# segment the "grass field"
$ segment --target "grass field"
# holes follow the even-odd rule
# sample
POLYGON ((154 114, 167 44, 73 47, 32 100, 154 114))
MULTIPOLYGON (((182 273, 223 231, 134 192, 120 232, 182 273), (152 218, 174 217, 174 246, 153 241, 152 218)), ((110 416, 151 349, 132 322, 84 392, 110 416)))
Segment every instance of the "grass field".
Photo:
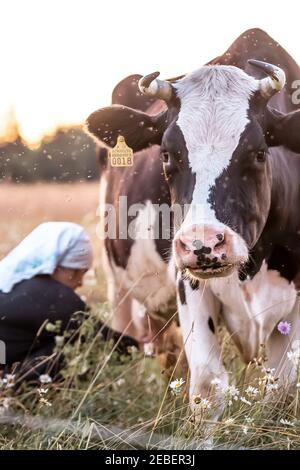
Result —
MULTIPOLYGON (((105 280, 99 261, 101 242, 96 237, 98 188, 97 184, 75 184, 69 185, 0 186, 0 216, 1 224, 0 257, 4 256, 17 243, 36 225, 47 220, 68 220, 81 223, 90 233, 94 245, 96 274, 89 273, 81 292, 92 307, 92 315, 83 324, 80 332, 86 339, 82 345, 79 340, 71 346, 66 338, 60 338, 59 348, 63 349, 68 364, 64 372, 64 381, 58 384, 53 383, 30 387, 21 381, 16 392, 9 384, 0 382, 0 449, 127 449, 150 448, 183 449, 207 446, 209 438, 213 438, 213 445, 220 448, 283 449, 300 449, 300 429, 299 388, 293 389, 287 397, 277 393, 271 394, 266 400, 266 389, 277 381, 270 372, 263 370, 263 364, 248 366, 243 365, 227 334, 222 330, 220 334, 224 361, 230 373, 232 387, 224 395, 226 406, 220 421, 211 426, 211 413, 218 404, 214 401, 214 386, 207 402, 200 398, 198 402, 198 424, 194 422, 188 403, 186 382, 177 396, 171 393, 169 385, 170 380, 156 359, 147 358, 137 351, 133 351, 130 357, 118 356, 111 343, 102 343, 96 336, 94 325, 97 316, 109 320, 111 312, 105 298, 105 280), (203 437, 203 428, 210 434, 203 437)), ((175 370, 172 379, 180 378, 175 370)))

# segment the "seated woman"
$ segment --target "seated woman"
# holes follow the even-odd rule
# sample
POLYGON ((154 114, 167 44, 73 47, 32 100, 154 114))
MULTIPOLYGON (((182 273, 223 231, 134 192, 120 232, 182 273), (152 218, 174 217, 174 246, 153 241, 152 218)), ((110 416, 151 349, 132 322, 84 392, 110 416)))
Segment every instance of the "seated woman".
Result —
MULTIPOLYGON (((85 273, 92 265, 92 247, 87 233, 82 227, 76 224, 67 222, 47 222, 38 226, 14 249, 0 262, 0 340, 5 344, 6 352, 6 360, 5 371, 18 370, 24 372, 27 379, 33 379, 46 372, 54 377, 57 373, 62 364, 61 360, 54 359, 55 336, 58 332, 50 332, 45 327, 46 323, 61 322, 61 335, 67 328, 74 332, 81 323, 76 312, 83 312, 87 310, 87 306, 75 292, 75 289, 82 285, 82 280, 85 273), (19 363, 16 369, 15 363, 19 363)), ((97 325, 104 339, 113 339, 119 352, 126 353, 128 346, 138 346, 135 340, 114 331, 99 321, 97 325)))

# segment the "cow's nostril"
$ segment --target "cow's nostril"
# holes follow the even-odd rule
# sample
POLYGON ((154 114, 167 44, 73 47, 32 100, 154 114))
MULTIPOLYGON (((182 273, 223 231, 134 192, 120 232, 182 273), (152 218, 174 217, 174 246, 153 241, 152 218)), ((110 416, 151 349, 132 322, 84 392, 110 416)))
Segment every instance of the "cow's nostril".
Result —
POLYGON ((222 233, 218 233, 216 236, 216 237, 219 241, 215 246, 215 248, 219 248, 220 247, 224 244, 225 240, 225 238, 223 234, 222 233))
POLYGON ((201 250, 203 247, 203 243, 200 241, 202 240, 196 239, 192 242, 192 244, 195 248, 197 250, 201 250))

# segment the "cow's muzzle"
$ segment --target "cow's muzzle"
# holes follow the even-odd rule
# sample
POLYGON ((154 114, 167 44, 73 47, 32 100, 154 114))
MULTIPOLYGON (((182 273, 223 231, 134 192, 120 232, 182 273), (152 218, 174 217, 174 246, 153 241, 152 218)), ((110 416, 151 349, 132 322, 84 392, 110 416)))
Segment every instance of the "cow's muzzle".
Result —
POLYGON ((175 236, 173 244, 174 257, 178 268, 192 277, 203 279, 207 279, 215 277, 222 277, 230 275, 233 271, 241 266, 248 258, 248 251, 245 243, 239 235, 226 226, 217 226, 205 224, 206 225, 194 225, 187 229, 180 229, 175 236))

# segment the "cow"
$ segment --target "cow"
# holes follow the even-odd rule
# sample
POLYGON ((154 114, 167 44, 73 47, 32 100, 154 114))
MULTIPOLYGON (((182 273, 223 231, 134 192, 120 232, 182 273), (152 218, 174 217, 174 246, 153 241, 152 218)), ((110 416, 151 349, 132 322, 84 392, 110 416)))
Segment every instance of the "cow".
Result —
POLYGON ((277 370, 279 387, 292 384, 295 378, 294 366, 286 354, 297 347, 300 336, 300 321, 295 280, 300 270, 300 123, 300 108, 293 96, 295 83, 300 77, 300 68, 284 49, 265 32, 259 29, 251 29, 239 36, 226 52, 195 71, 170 80, 160 80, 157 72, 145 76, 135 75, 124 80, 114 89, 112 105, 93 112, 86 121, 87 130, 102 147, 112 148, 121 134, 135 153, 133 167, 113 168, 109 165, 106 149, 101 149, 102 169, 101 194, 104 201, 121 211, 120 196, 126 196, 128 207, 138 203, 141 209, 128 215, 127 223, 135 223, 139 237, 128 237, 123 232, 105 239, 105 259, 110 297, 114 310, 113 328, 126 332, 145 342, 155 338, 174 316, 176 300, 184 348, 190 371, 189 393, 192 409, 195 395, 207 396, 215 379, 220 383, 219 391, 228 387, 228 374, 222 362, 216 326, 222 320, 247 364, 264 354, 267 366, 277 370), (161 205, 188 207, 178 224, 173 216, 171 231, 161 229, 158 236, 149 236, 162 220, 156 206, 161 205), (291 334, 282 335, 277 327, 283 319, 291 324, 291 334))

